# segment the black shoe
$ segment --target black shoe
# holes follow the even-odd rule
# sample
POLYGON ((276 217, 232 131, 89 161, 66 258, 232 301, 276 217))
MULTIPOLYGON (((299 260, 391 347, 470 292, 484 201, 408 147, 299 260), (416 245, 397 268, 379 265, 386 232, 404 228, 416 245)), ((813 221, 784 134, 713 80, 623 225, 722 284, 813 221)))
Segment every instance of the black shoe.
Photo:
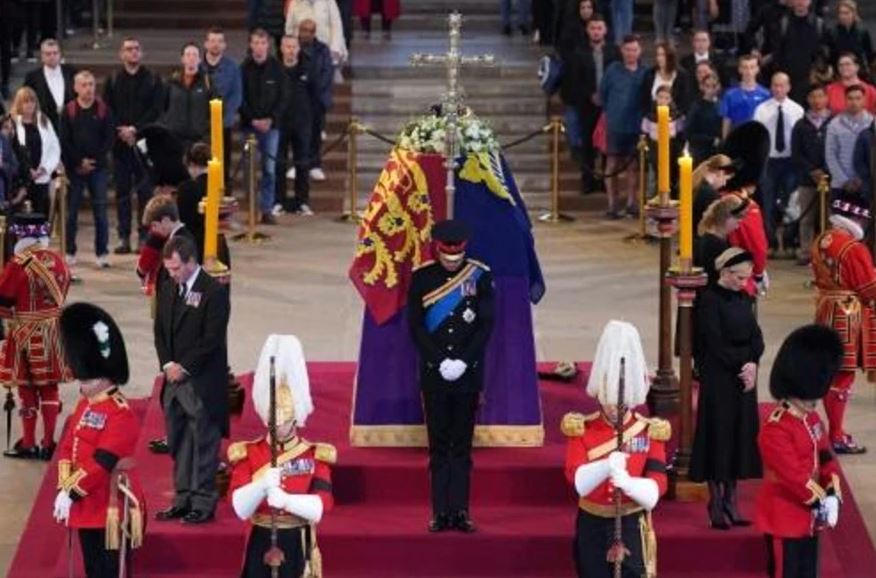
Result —
POLYGON ((433 517, 428 526, 428 532, 435 533, 442 532, 450 528, 450 522, 449 518, 447 514, 442 513, 433 517))
POLYGON ((39 459, 46 461, 51 461, 54 452, 57 446, 56 442, 49 445, 41 447, 39 451, 39 459))
POLYGON ((722 497, 722 484, 715 482, 708 482, 709 492, 710 496, 707 509, 709 520, 709 524, 712 529, 719 530, 730 530, 730 524, 725 517, 721 501, 722 497))
POLYGON ((261 217, 260 223, 263 225, 277 225, 277 221, 273 214, 269 213, 263 213, 261 217))
POLYGON ((463 510, 456 513, 453 520, 453 528, 464 533, 474 533, 476 529, 475 525, 469 517, 468 512, 463 510))
POLYGON ((188 507, 172 506, 164 510, 160 511, 156 513, 155 518, 158 521, 169 521, 177 519, 183 519, 189 516, 189 514, 193 513, 188 507))
POLYGON ((532 33, 530 27, 523 25, 522 24, 519 28, 520 31, 523 36, 528 36, 532 33))
POLYGON ((738 508, 737 487, 736 481, 729 481, 724 483, 723 501, 722 508, 723 512, 726 516, 732 526, 741 527, 751 526, 752 522, 743 518, 740 513, 738 508))
POLYGON ((11 449, 9 449, 3 452, 4 457, 27 460, 36 460, 40 458, 40 452, 39 448, 35 446, 30 448, 23 448, 20 440, 18 440, 11 449))
POLYGON ((148 445, 149 449, 152 453, 161 454, 169 454, 169 449, 166 438, 158 438, 150 441, 148 445))
POLYGON ((183 524, 189 524, 194 525, 206 523, 214 520, 215 516, 214 512, 212 511, 207 512, 194 510, 188 513, 182 519, 183 524))
POLYGON ((834 453, 840 455, 857 455, 866 453, 867 450, 865 446, 857 444, 850 435, 845 435, 841 441, 836 441, 832 443, 834 453))
POLYGON ((113 250, 114 254, 119 255, 127 255, 132 253, 131 245, 129 241, 123 241, 113 250))
POLYGON ((502 34, 509 37, 512 36, 512 30, 511 26, 507 25, 502 27, 502 34))

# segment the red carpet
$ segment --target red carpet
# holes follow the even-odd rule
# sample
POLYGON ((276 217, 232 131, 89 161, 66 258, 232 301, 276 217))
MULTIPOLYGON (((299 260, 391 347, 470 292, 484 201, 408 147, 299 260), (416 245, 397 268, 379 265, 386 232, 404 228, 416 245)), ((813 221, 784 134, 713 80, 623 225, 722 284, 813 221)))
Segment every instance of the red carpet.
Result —
MULTIPOLYGON (((314 363, 309 366, 316 411, 305 434, 308 439, 336 443, 340 459, 333 476, 337 505, 319 527, 327 578, 402 577, 572 577, 571 549, 576 503, 562 475, 565 442, 557 426, 564 412, 592 410, 581 384, 571 385, 541 382, 546 430, 546 446, 532 449, 476 449, 472 512, 480 531, 470 536, 450 533, 434 536, 424 531, 429 515, 425 450, 415 449, 356 449, 347 442, 354 363, 314 363)), ((683 504, 666 501, 654 513, 659 540, 660 578, 753 578, 765 575, 763 538, 752 529, 717 532, 707 529, 704 504, 683 504)), ((206 578, 237 576, 246 527, 233 516, 227 503, 221 505, 216 523, 193 529, 174 523, 150 523, 144 548, 135 555, 136 576, 206 578)), ((51 520, 55 470, 51 468, 41 487, 8 577, 13 578, 64 578, 67 573, 65 532, 51 520)), ((862 578, 874 576, 876 554, 848 487, 839 527, 823 535, 822 578, 862 578)), ((145 412, 137 461, 152 512, 165 506, 171 497, 170 458, 151 455, 144 441, 162 434, 162 416, 157 403, 150 403, 145 412)), ((255 437, 264 433, 248 401, 245 415, 231 426, 235 440, 255 437)), ((752 514, 756 484, 742 484, 745 513, 752 514)), ((77 577, 82 572, 76 555, 77 577)))

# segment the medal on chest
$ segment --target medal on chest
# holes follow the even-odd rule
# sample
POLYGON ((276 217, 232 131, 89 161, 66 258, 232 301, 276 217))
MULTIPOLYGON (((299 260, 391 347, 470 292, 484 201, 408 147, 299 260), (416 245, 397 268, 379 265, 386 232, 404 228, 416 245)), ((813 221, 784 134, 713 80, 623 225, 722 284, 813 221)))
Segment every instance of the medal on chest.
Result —
POLYGON ((107 418, 106 414, 87 409, 82 416, 79 423, 81 427, 90 429, 103 430, 106 424, 107 418))
POLYGON ((284 463, 279 466, 282 477, 287 477, 311 475, 315 472, 315 462, 313 458, 302 458, 289 461, 284 463))
POLYGON ((470 278, 463 282, 461 287, 462 297, 473 297, 477 295, 477 280, 470 278))
POLYGON ((647 453, 650 448, 650 438, 646 435, 641 435, 630 439, 627 443, 627 452, 631 454, 636 453, 647 453))
POLYGON ((465 307, 467 308, 463 311, 462 318, 466 323, 470 324, 474 322, 476 318, 476 313, 469 307, 465 307))

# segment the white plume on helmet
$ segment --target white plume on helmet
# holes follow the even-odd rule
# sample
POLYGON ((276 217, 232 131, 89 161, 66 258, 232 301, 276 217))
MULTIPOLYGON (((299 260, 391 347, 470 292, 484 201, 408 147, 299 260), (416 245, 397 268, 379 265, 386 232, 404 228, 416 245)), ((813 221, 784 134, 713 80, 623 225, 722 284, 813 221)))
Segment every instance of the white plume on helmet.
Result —
POLYGON ((290 335, 280 335, 272 334, 267 339, 262 349, 254 378, 252 396, 255 411, 267 426, 270 416, 270 357, 275 356, 275 374, 277 390, 276 400, 277 406, 278 426, 294 419, 298 427, 303 427, 314 408, 310 392, 309 379, 302 347, 297 337, 290 335))
POLYGON ((625 376, 624 403, 629 408, 644 404, 650 387, 647 365, 638 330, 635 326, 627 322, 612 320, 605 327, 599 341, 590 374, 586 390, 589 395, 598 399, 602 405, 612 405, 618 403, 618 388, 620 376, 620 360, 625 359, 625 376))

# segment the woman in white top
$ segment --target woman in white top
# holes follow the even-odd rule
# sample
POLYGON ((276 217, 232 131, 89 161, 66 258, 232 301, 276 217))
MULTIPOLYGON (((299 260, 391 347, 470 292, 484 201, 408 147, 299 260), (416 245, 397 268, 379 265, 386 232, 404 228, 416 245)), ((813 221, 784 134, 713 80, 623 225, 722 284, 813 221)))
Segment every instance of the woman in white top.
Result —
POLYGON ((316 24, 316 38, 328 46, 332 56, 332 61, 336 68, 347 60, 348 55, 340 12, 335 0, 288 0, 286 10, 286 20, 285 31, 287 35, 297 38, 301 21, 311 18, 316 24))
POLYGON ((677 56, 672 44, 665 42, 656 42, 655 47, 655 64, 646 73, 642 87, 641 99, 643 112, 646 114, 654 110, 657 89, 664 85, 669 86, 671 90, 672 102, 680 115, 686 115, 690 102, 689 74, 677 65, 677 56))
MULTIPOLYGON (((27 199, 31 201, 33 211, 48 216, 50 207, 49 198, 49 186, 53 174, 60 165, 61 153, 59 140, 50 121, 40 110, 36 94, 30 87, 22 87, 16 93, 9 113, 14 120, 17 141, 26 152, 28 166, 21 169, 29 172, 27 199)), ((12 199, 13 204, 19 203, 25 199, 12 199)))

